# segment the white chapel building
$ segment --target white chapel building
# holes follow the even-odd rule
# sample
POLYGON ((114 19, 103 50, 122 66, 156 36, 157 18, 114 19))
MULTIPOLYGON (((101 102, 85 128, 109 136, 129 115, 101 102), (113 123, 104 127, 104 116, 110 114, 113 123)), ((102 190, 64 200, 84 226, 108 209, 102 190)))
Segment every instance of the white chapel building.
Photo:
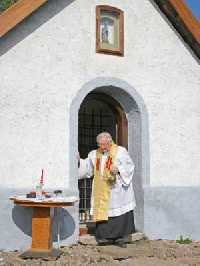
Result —
MULTIPOLYGON (((78 182, 78 170, 77 155, 78 149, 82 158, 86 158, 88 152, 96 147, 95 136, 102 131, 109 131, 117 143, 127 148, 135 164, 135 171, 133 184, 137 206, 134 212, 136 230, 144 233, 149 239, 176 239, 182 235, 196 240, 200 239, 200 89, 200 23, 186 6, 184 0, 167 0, 164 5, 162 0, 20 0, 12 7, 10 18, 8 9, 0 15, 0 182, 0 249, 14 250, 27 248, 31 240, 31 209, 14 205, 10 198, 14 195, 25 194, 35 189, 41 174, 41 169, 44 169, 44 187, 46 191, 61 189, 65 195, 80 197, 80 202, 73 207, 63 209, 61 220, 61 242, 63 246, 78 242, 80 224, 89 221, 88 213, 91 185, 89 181, 78 182)), ((53 238, 56 242, 56 216, 54 222, 53 238)))

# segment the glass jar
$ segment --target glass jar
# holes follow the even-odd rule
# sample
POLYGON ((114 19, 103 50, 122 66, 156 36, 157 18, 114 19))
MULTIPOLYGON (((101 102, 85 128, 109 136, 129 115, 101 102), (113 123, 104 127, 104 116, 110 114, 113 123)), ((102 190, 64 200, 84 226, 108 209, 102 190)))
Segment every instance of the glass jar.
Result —
POLYGON ((41 200, 42 200, 43 197, 42 192, 42 184, 38 184, 36 187, 36 199, 41 200))

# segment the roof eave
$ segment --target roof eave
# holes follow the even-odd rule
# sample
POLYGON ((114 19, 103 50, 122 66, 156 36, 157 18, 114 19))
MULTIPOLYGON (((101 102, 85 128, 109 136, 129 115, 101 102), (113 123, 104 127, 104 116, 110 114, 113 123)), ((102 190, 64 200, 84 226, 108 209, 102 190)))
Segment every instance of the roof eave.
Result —
POLYGON ((27 17, 36 10, 42 5, 49 0, 19 0, 13 5, 5 11, 0 15, 0 38, 13 28, 19 23, 27 17))
POLYGON ((154 0, 154 1, 158 6, 161 11, 165 14, 169 21, 181 36, 185 42, 186 43, 188 44, 193 51, 196 56, 200 59, 200 23, 194 16, 190 10, 186 5, 184 0, 154 0))

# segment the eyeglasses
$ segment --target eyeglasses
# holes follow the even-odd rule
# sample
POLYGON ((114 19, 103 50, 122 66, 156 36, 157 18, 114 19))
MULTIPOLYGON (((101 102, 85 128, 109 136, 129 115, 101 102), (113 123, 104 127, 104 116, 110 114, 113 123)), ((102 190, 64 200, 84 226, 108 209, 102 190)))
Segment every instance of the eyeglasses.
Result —
POLYGON ((111 144, 108 142, 104 143, 98 143, 97 146, 100 147, 105 146, 109 146, 111 144))

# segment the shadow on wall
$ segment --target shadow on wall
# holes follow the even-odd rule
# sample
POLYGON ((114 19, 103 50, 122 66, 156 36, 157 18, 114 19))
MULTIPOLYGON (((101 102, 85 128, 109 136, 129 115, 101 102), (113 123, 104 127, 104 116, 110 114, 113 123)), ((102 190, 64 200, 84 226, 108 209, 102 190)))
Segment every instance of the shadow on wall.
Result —
POLYGON ((23 40, 24 39, 38 28, 43 24, 49 20, 73 2, 76 0, 56 0, 52 1, 49 1, 42 6, 36 11, 20 23, 14 28, 9 32, 2 37, 0 43, 0 56, 4 54, 5 53, 19 42, 23 40))
POLYGON ((52 232, 53 232, 52 238, 53 236, 53 241, 57 241, 57 236, 59 232, 60 235, 60 240, 63 240, 71 236, 72 236, 75 231, 75 222, 73 218, 66 209, 62 208, 56 208, 56 215, 54 216, 53 223, 53 228, 52 232))
MULTIPOLYGON (((75 222, 72 216, 63 208, 57 208, 56 212, 54 213, 56 214, 53 219, 52 232, 53 241, 57 241, 58 229, 59 227, 60 240, 63 240, 73 235, 73 234, 75 230, 75 222)), ((25 234, 31 237, 32 235, 32 208, 30 208, 22 207, 17 205, 13 207, 12 212, 12 218, 16 226, 25 234)))

